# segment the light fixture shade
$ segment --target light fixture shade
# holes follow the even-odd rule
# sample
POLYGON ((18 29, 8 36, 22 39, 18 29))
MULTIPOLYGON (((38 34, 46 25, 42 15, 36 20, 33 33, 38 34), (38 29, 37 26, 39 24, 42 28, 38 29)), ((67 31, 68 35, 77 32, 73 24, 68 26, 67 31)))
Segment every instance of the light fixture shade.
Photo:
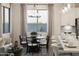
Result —
POLYGON ((69 11, 68 10, 68 8, 66 7, 64 7, 65 12, 69 11))
POLYGON ((71 7, 71 5, 70 4, 66 4, 68 5, 64 7, 62 11, 64 13, 69 11, 71 7))
POLYGON ((63 8, 62 12, 65 13, 65 10, 63 8))
POLYGON ((70 25, 65 25, 64 28, 64 32, 72 32, 72 26, 70 25))
POLYGON ((64 13, 68 11, 68 8, 66 7, 64 7, 62 11, 64 13))
POLYGON ((69 4, 66 5, 68 6, 66 7, 71 8, 71 5, 69 4))

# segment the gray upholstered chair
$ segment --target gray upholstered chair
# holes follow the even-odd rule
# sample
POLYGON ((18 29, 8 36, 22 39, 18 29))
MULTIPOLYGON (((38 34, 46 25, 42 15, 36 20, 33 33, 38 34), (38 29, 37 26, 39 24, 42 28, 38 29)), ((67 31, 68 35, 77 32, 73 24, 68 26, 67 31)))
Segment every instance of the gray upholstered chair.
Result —
POLYGON ((0 50, 0 56, 13 56, 15 54, 11 53, 8 53, 6 52, 4 47, 1 47, 0 50))

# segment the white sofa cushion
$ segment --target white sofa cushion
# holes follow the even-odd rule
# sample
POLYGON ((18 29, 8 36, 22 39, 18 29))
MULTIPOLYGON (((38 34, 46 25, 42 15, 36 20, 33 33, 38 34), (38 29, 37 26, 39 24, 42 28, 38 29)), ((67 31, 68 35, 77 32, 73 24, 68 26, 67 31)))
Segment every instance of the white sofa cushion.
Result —
POLYGON ((0 39, 0 46, 1 48, 4 44, 4 41, 1 37, 0 39))
POLYGON ((3 39, 5 43, 5 45, 8 44, 12 43, 11 42, 11 38, 3 38, 3 39))
POLYGON ((5 50, 6 53, 7 51, 12 44, 11 42, 11 38, 9 37, 4 37, 0 38, 0 48, 4 48, 5 50))
POLYGON ((2 38, 4 41, 5 45, 8 44, 12 43, 11 42, 10 34, 4 34, 2 37, 2 38))

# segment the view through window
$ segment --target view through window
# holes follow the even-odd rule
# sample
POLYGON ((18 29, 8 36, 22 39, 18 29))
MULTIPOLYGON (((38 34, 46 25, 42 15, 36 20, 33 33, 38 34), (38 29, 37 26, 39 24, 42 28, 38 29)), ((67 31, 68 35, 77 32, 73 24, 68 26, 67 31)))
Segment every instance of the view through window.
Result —
MULTIPOLYGON (((39 9, 27 9, 27 32, 47 32, 48 30, 48 9, 41 9, 43 8, 39 9)), ((37 7, 39 8, 41 7, 37 7)))

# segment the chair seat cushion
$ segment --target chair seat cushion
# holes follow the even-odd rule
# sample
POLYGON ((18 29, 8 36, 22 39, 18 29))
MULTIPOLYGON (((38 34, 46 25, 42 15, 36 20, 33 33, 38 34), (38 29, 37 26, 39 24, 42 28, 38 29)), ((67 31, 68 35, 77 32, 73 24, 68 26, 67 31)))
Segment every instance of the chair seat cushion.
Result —
POLYGON ((28 43, 24 41, 20 43, 24 44, 28 43))
POLYGON ((33 43, 29 43, 28 46, 37 46, 38 44, 33 43))

